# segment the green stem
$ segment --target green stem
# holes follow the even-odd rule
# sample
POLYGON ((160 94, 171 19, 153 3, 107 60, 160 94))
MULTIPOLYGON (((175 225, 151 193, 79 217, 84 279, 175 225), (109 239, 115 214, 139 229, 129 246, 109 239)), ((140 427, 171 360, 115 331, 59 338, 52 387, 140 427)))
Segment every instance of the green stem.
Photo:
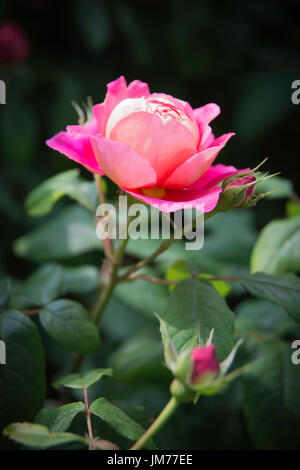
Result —
MULTIPOLYGON (((129 276, 136 271, 149 264, 153 261, 162 253, 168 249, 177 239, 174 235, 169 239, 164 241, 151 255, 144 259, 140 261, 136 264, 127 270, 125 274, 119 277, 118 276, 118 270, 123 259, 124 254, 127 242, 128 242, 128 235, 127 238, 120 241, 120 243, 116 253, 114 257, 114 261, 112 264, 110 280, 106 287, 104 287, 102 291, 98 301, 93 311, 92 316, 93 320, 97 322, 101 315, 109 300, 114 289, 116 284, 123 281, 128 281, 129 276)), ((216 210, 204 215, 205 220, 216 214, 216 210)))
MULTIPOLYGON (((85 411, 88 433, 90 441, 92 441, 94 440, 92 428, 91 419, 91 412, 89 408, 89 404, 87 391, 86 387, 83 388, 84 396, 84 401, 86 410, 85 411)), ((95 450, 95 449, 92 442, 89 445, 89 450, 95 450)))
MULTIPOLYGON (((165 285, 175 285, 182 281, 176 280, 171 280, 163 279, 152 277, 150 277, 146 275, 136 275, 134 276, 130 276, 126 279, 124 279, 124 282, 132 282, 136 280, 142 280, 153 283, 165 285)), ((207 279, 211 281, 216 281, 233 282, 238 281, 238 278, 236 277, 213 276, 212 276, 207 279)))
MULTIPOLYGON (((100 204, 106 204, 106 198, 102 185, 102 179, 101 175, 95 174, 94 173, 94 178, 96 185, 100 204)), ((103 240, 102 241, 105 253, 107 258, 111 260, 113 259, 114 249, 113 241, 109 238, 107 238, 103 240)))
MULTIPOLYGON (((120 282, 127 281, 131 274, 135 272, 145 266, 149 264, 153 261, 162 253, 168 249, 176 240, 178 239, 173 236, 171 238, 163 242, 151 255, 144 259, 140 261, 136 264, 129 268, 126 273, 118 278, 118 282, 120 282)), ((207 212, 204 216, 204 220, 206 220, 210 218, 216 214, 217 213, 216 209, 208 213, 207 212)), ((192 224, 191 229, 195 228, 192 224)))
POLYGON ((167 421, 172 415, 178 406, 180 402, 174 397, 172 397, 156 419, 148 429, 141 437, 131 448, 130 450, 139 450, 143 448, 149 439, 153 437, 167 421))
POLYGON ((165 241, 148 257, 142 260, 127 270, 128 271, 117 280, 120 282, 127 280, 130 275, 136 271, 152 262, 155 259, 162 253, 168 249, 176 240, 177 239, 173 238, 173 237, 165 241))
POLYGON ((126 245, 128 241, 128 237, 125 239, 120 240, 119 245, 114 258, 114 262, 111 265, 111 271, 110 278, 108 283, 102 290, 98 301, 96 304, 92 313, 92 318, 95 323, 98 321, 110 298, 117 283, 118 270, 122 262, 124 256, 126 245))

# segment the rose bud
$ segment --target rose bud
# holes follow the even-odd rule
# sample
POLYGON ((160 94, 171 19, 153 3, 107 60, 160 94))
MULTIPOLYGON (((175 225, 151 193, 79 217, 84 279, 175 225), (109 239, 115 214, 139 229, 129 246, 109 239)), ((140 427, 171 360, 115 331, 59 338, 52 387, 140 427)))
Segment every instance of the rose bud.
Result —
POLYGON ((233 208, 248 208, 253 206, 261 199, 270 193, 263 194, 261 193, 255 193, 255 188, 257 184, 270 178, 276 175, 262 175, 256 171, 264 162, 263 162, 253 170, 249 169, 236 171, 238 172, 225 178, 222 184, 222 193, 219 199, 219 202, 216 210, 225 212, 233 208))
POLYGON ((199 383, 208 378, 211 379, 215 377, 220 368, 220 366, 215 353, 215 347, 213 343, 209 344, 209 345, 193 349, 191 354, 192 364, 192 369, 191 382, 194 384, 199 383))
POLYGON ((30 48, 28 40, 24 32, 18 25, 13 22, 5 22, 0 25, 0 62, 6 64, 10 65, 19 63, 24 61, 28 57, 30 48))
POLYGON ((256 179, 252 171, 246 172, 242 170, 242 172, 239 172, 231 178, 226 178, 223 182, 222 187, 223 189, 218 208, 224 211, 228 210, 232 208, 236 208, 243 207, 244 204, 251 199, 255 189, 256 179))

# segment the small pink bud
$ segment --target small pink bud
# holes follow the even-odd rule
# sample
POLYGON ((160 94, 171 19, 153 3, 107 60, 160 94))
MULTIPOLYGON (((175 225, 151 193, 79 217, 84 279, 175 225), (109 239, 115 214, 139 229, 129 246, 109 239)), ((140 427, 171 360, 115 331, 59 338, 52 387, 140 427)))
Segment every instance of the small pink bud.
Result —
POLYGON ((24 32, 18 25, 10 21, 0 24, 0 62, 6 64, 16 64, 22 62, 26 59, 29 54, 30 46, 27 38, 24 32))
POLYGON ((234 175, 238 178, 227 185, 226 190, 237 187, 243 189, 245 188, 245 191, 243 193, 243 198, 241 202, 240 201, 237 207, 243 207, 243 205, 249 201, 253 194, 255 190, 255 185, 256 179, 254 175, 255 174, 250 172, 246 175, 243 170, 242 171, 238 171, 236 175, 234 175), (243 173, 239 179, 238 177, 239 173, 243 173))
POLYGON ((236 186, 244 186, 255 181, 256 181, 256 179, 253 173, 251 173, 251 169, 247 175, 244 170, 242 170, 237 172, 234 176, 234 178, 232 177, 228 177, 227 180, 229 183, 226 187, 228 188, 236 186))
POLYGON ((194 383, 198 382, 202 377, 207 376, 215 376, 220 367, 215 352, 215 348, 214 343, 206 346, 196 348, 192 350, 191 357, 193 365, 191 381, 194 383))
POLYGON ((233 208, 243 208, 250 207, 256 203, 255 187, 257 183, 256 176, 254 170, 241 170, 237 172, 233 175, 228 177, 223 181, 222 186, 223 190, 220 197, 218 205, 218 209, 225 212, 233 208))

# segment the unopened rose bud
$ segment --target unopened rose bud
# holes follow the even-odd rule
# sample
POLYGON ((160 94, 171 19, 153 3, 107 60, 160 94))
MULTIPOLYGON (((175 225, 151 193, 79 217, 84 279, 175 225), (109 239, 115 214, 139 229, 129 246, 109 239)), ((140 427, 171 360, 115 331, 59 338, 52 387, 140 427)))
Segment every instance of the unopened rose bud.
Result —
POLYGON ((0 62, 6 64, 16 64, 24 61, 28 57, 30 48, 28 40, 24 32, 18 25, 11 21, 0 24, 0 62))
POLYGON ((250 170, 243 170, 238 172, 234 175, 225 179, 222 184, 222 188, 223 190, 219 200, 218 209, 221 211, 225 211, 229 210, 233 208, 241 208, 250 201, 254 193, 256 182, 256 178, 254 172, 250 170))
POLYGON ((215 353, 215 347, 213 343, 209 344, 209 345, 193 349, 191 354, 192 364, 193 365, 192 370, 191 380, 192 384, 200 383, 208 378, 211 379, 215 377, 220 368, 220 366, 215 353))
POLYGON ((276 175, 262 174, 256 171, 265 161, 265 160, 254 169, 241 170, 230 176, 225 179, 222 184, 222 190, 217 207, 217 210, 221 212, 226 212, 233 208, 248 208, 254 206, 258 201, 274 191, 267 193, 255 193, 255 188, 257 184, 270 178, 276 175))

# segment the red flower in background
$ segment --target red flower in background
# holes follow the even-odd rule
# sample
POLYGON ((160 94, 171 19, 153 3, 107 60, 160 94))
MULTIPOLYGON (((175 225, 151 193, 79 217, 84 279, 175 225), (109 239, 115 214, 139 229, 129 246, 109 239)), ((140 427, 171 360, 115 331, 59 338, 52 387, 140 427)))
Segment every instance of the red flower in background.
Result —
POLYGON ((0 24, 0 62, 6 64, 11 65, 19 63, 24 61, 28 56, 30 51, 30 47, 29 42, 25 33, 22 28, 15 23, 10 21, 0 24))

